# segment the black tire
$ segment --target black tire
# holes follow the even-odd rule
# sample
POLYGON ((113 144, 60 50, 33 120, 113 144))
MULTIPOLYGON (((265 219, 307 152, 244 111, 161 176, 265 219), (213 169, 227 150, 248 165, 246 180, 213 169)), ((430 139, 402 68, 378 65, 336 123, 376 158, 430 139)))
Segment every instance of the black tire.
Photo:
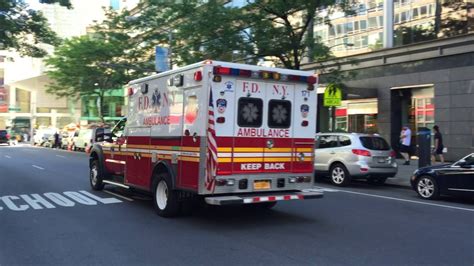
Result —
POLYGON ((433 200, 438 199, 440 195, 439 188, 439 187, 436 181, 433 177, 429 176, 420 176, 416 181, 415 185, 415 189, 419 196, 424 199, 433 200))
POLYGON ((91 163, 90 168, 90 184, 93 190, 95 190, 99 191, 103 189, 105 184, 103 182, 103 173, 98 161, 96 160, 95 160, 91 163))
POLYGON ((343 164, 339 163, 337 163, 332 165, 329 172, 329 176, 332 183, 333 184, 337 186, 345 186, 349 184, 351 180, 351 177, 346 168, 343 164))
POLYGON ((381 185, 385 184, 385 183, 387 179, 387 177, 372 177, 374 178, 369 178, 368 181, 370 184, 377 185, 381 185))
POLYGON ((153 202, 155 210, 159 216, 166 217, 173 217, 179 214, 180 208, 177 192, 172 189, 171 176, 167 173, 158 173, 154 174, 153 183, 153 202))

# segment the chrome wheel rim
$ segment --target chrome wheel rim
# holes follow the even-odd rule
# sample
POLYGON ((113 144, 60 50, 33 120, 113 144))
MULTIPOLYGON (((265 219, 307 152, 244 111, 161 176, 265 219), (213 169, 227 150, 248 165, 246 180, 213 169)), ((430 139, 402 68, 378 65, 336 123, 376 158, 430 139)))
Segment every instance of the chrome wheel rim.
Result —
POLYGON ((345 174, 343 169, 340 167, 335 167, 332 172, 331 175, 333 182, 337 184, 342 184, 345 178, 345 174))
POLYGON ((435 186, 432 180, 428 178, 423 178, 421 179, 420 179, 417 186, 417 190, 420 195, 424 198, 429 198, 434 195, 435 186))
POLYGON ((98 181, 98 173, 97 166, 93 165, 95 166, 92 166, 90 176, 91 174, 91 182, 93 186, 96 186, 98 181))
POLYGON ((168 192, 168 188, 166 182, 163 180, 161 180, 157 186, 155 198, 156 198, 156 202, 160 210, 164 210, 166 208, 167 204, 168 192))

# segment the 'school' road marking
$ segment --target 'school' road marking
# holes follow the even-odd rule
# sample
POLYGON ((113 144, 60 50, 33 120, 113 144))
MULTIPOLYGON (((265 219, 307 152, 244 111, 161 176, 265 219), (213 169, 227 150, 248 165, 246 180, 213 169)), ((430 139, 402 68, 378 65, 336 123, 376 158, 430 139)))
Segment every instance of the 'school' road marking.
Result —
POLYGON ((51 192, 40 194, 24 194, 17 196, 0 196, 0 211, 4 210, 19 211, 33 210, 52 209, 58 207, 71 207, 83 205, 90 206, 95 206, 99 203, 104 204, 109 204, 122 203, 122 201, 116 198, 104 198, 86 191, 82 190, 77 192, 73 191, 68 191, 60 193, 51 192))

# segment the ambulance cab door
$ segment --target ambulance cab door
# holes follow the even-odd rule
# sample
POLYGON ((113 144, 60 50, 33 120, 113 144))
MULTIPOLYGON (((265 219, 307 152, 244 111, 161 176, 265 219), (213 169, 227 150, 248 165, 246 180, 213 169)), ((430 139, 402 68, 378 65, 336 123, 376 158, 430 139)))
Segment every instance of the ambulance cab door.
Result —
POLYGON ((264 165, 265 172, 291 172, 293 164, 293 116, 294 95, 295 85, 284 82, 273 81, 275 82, 267 82, 265 87, 266 93, 266 101, 265 105, 266 116, 264 121, 266 136, 265 140, 264 165))
POLYGON ((126 139, 124 135, 124 130, 126 122, 126 119, 124 118, 117 123, 112 130, 111 135, 111 144, 106 146, 110 147, 110 152, 106 154, 105 166, 108 171, 113 175, 122 176, 124 175, 125 163, 126 163, 125 158, 123 151, 124 146, 126 146, 126 139))
POLYGON ((128 184, 145 189, 149 188, 151 158, 150 147, 150 136, 151 128, 142 126, 140 127, 131 127, 127 128, 127 143, 125 184, 128 184))
POLYGON ((185 88, 183 93, 184 113, 182 117, 183 121, 181 144, 181 151, 178 164, 178 186, 185 189, 198 190, 199 173, 200 169, 199 165, 200 159, 200 148, 203 136, 205 138, 204 129, 206 124, 205 117, 206 106, 202 103, 205 102, 203 89, 200 85, 199 87, 185 88))

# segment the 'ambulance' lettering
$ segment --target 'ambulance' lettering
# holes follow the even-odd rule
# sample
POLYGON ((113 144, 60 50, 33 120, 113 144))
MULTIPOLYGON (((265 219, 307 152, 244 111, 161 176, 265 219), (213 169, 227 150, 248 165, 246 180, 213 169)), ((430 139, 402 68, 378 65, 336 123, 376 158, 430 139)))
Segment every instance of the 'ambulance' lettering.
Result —
POLYGON ((289 130, 287 129, 268 129, 270 130, 251 128, 239 128, 238 133, 237 131, 237 136, 246 137, 264 137, 283 138, 289 138, 289 130))

